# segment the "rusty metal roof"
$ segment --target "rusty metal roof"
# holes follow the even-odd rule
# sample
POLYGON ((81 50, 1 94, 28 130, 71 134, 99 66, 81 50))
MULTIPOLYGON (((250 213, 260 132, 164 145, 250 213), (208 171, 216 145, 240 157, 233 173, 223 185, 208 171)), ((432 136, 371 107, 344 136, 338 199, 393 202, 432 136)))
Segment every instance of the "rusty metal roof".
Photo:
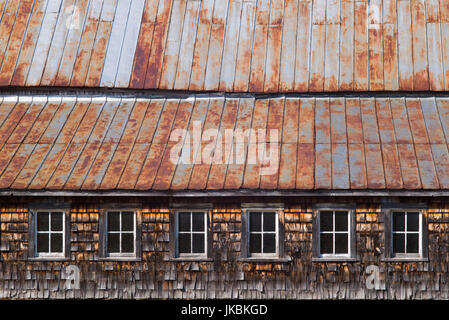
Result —
POLYGON ((31 96, 4 96, 0 102, 0 190, 233 190, 392 190, 449 189, 449 98, 399 97, 395 98, 351 97, 312 98, 304 97, 282 97, 262 99, 202 96, 193 96, 182 99, 141 99, 131 98, 31 96), (238 133, 229 139, 213 139, 208 133, 215 129, 225 138, 227 131, 238 133), (190 162, 179 157, 172 161, 172 154, 179 156, 185 152, 189 155, 190 162), (252 128, 257 134, 245 136, 240 133, 252 128), (263 174, 262 170, 269 164, 274 169, 263 174), (209 153, 214 161, 202 161, 209 153), (223 147, 221 154, 217 151, 219 145, 223 147), (270 135, 273 130, 279 135, 270 135))
POLYGON ((61 87, 102 87, 204 91, 249 92, 393 91, 449 91, 449 0, 373 0, 369 1, 337 0, 68 0, 0 0, 0 87, 56 86, 61 87))

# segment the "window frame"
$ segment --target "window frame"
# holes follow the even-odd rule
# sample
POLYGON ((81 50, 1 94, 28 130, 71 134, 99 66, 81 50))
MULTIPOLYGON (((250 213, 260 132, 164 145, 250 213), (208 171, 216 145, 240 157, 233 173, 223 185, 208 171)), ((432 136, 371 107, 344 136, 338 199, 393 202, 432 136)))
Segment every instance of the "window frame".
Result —
MULTIPOLYGON (((356 239, 356 221, 355 204, 315 204, 313 210, 312 233, 312 246, 313 256, 312 261, 357 261, 359 258, 359 253, 357 252, 356 239), (348 212, 348 253, 344 254, 321 254, 320 245, 321 238, 320 219, 320 214, 324 211, 333 211, 335 216, 335 212, 348 212)), ((333 251, 335 251, 335 243, 332 245, 334 246, 333 251)), ((335 217, 332 221, 335 223, 335 217)))
POLYGON ((384 224, 384 249, 383 260, 388 261, 388 260, 395 261, 428 261, 428 233, 426 212, 426 208, 422 205, 408 205, 404 204, 404 205, 391 206, 383 208, 384 224), (417 253, 393 253, 393 216, 394 212, 419 212, 419 252, 417 253))
POLYGON ((319 210, 318 215, 318 225, 319 235, 318 250, 320 258, 342 258, 344 259, 352 257, 351 246, 351 232, 352 234, 351 225, 351 218, 349 210, 341 209, 336 210, 319 210), (347 253, 335 253, 336 249, 335 238, 335 234, 342 233, 347 234, 348 238, 347 243, 347 253), (335 231, 335 215, 339 212, 343 212, 347 213, 347 231, 335 231), (321 253, 321 238, 323 233, 330 234, 332 235, 333 243, 332 245, 333 253, 321 253), (327 212, 332 212, 333 220, 332 231, 321 231, 321 214, 326 211, 327 212))
POLYGON ((247 240, 248 252, 248 256, 252 258, 277 258, 279 255, 279 216, 278 211, 274 210, 248 210, 248 214, 247 233, 248 235, 247 240), (275 233, 275 253, 263 253, 265 252, 257 253, 251 253, 250 250, 251 245, 250 240, 252 233, 257 233, 261 234, 261 249, 263 252, 263 239, 264 233, 275 233), (250 229, 251 225, 250 220, 251 222, 251 214, 258 213, 258 212, 262 213, 262 221, 261 228, 263 229, 263 217, 264 213, 275 213, 275 231, 266 232, 262 231, 258 232, 252 232, 250 229))
POLYGON ((175 257, 183 259, 185 258, 189 259, 204 258, 208 258, 208 244, 209 240, 208 227, 209 226, 208 219, 208 211, 203 209, 194 209, 190 208, 185 210, 179 209, 175 210, 175 227, 175 257), (189 233, 191 236, 194 233, 204 233, 204 252, 200 253, 181 253, 179 250, 179 233, 189 233), (189 232, 179 231, 179 217, 180 213, 190 213, 191 220, 193 212, 201 212, 204 216, 204 232, 196 232, 192 231, 192 224, 189 232))
MULTIPOLYGON (((71 231, 70 210, 70 206, 66 204, 59 205, 55 204, 53 205, 34 205, 28 209, 29 235, 29 240, 28 257, 32 260, 66 260, 70 259, 71 249, 71 231), (37 250, 37 237, 38 233, 37 228, 37 218, 38 214, 44 212, 61 212, 63 217, 62 229, 62 252, 57 252, 39 253, 37 250)), ((50 229, 48 233, 52 233, 50 229)))
POLYGON ((110 204, 107 206, 102 206, 99 210, 99 234, 100 232, 99 251, 100 256, 98 260, 109 261, 141 261, 142 246, 141 244, 142 234, 142 226, 141 217, 142 211, 141 206, 129 204, 110 204), (128 211, 134 213, 134 253, 109 253, 107 249, 108 247, 108 236, 107 213, 117 211, 123 212, 128 211))
POLYGON ((269 260, 278 261, 289 261, 290 259, 285 258, 284 247, 284 208, 283 204, 256 204, 250 203, 248 204, 242 204, 241 215, 241 260, 246 261, 271 261, 269 260), (250 216, 251 212, 275 212, 276 218, 276 253, 250 253, 250 216))
POLYGON ((135 210, 117 209, 111 209, 109 210, 105 210, 105 229, 106 227, 105 234, 106 235, 105 242, 105 248, 106 252, 105 252, 107 256, 112 258, 117 257, 135 257, 137 248, 136 247, 136 243, 137 233, 136 235, 137 216, 135 210), (129 231, 125 231, 121 230, 117 231, 109 231, 108 226, 108 220, 110 212, 120 212, 120 226, 122 223, 122 218, 123 212, 132 212, 133 218, 133 231, 132 229, 133 237, 133 248, 134 248, 133 252, 121 252, 122 246, 121 235, 124 233, 132 233, 129 231), (109 233, 118 233, 120 236, 120 240, 119 244, 120 248, 120 252, 108 252, 109 242, 109 233))
POLYGON ((212 261, 211 257, 213 244, 212 231, 212 203, 184 203, 170 203, 169 234, 170 238, 169 247, 169 256, 168 260, 179 261, 212 261), (205 253, 183 254, 179 255, 178 244, 178 212, 204 212, 205 216, 205 222, 206 226, 205 233, 205 253))

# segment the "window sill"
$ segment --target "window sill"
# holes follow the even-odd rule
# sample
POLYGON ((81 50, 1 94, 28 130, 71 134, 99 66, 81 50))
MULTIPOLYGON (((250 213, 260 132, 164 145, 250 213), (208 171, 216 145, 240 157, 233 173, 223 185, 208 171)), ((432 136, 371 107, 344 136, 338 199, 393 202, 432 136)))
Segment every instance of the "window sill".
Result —
POLYGON ((102 257, 97 260, 101 261, 105 261, 116 262, 116 261, 121 262, 121 261, 125 262, 129 261, 130 262, 138 262, 142 261, 141 258, 133 257, 102 257))
POLYGON ((405 257, 401 258, 384 258, 380 260, 383 262, 429 262, 429 260, 428 258, 416 257, 412 257, 408 258, 405 257))
POLYGON ((166 260, 169 262, 211 262, 215 261, 211 258, 203 257, 173 257, 166 260))
POLYGON ((67 257, 32 257, 27 259, 29 260, 27 261, 46 262, 56 261, 59 262, 66 261, 70 261, 71 259, 67 257))
POLYGON ((287 263, 291 261, 292 261, 291 257, 278 258, 274 257, 266 257, 268 258, 260 257, 249 257, 245 258, 241 258, 236 261, 242 262, 257 263, 287 263))
POLYGON ((314 257, 313 259, 312 257, 312 262, 355 262, 360 261, 356 258, 346 257, 314 257))

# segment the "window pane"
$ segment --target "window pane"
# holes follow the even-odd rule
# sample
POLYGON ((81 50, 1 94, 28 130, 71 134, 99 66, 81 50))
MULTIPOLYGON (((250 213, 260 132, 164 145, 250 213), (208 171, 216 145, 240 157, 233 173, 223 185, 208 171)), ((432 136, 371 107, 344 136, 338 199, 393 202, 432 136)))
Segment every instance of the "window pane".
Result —
POLYGON ((41 233, 37 234, 37 252, 49 252, 49 234, 47 233, 41 233))
POLYGON ((132 212, 122 212, 122 231, 134 231, 134 213, 132 212))
POLYGON ((51 213, 51 230, 54 231, 62 231, 63 229, 63 213, 61 212, 55 212, 51 213))
POLYGON ((122 233, 122 253, 133 253, 134 251, 134 234, 132 233, 122 233))
POLYGON ((417 234, 407 234, 407 253, 419 253, 419 235, 417 234))
POLYGON ((193 253, 204 253, 205 251, 205 236, 202 232, 201 234, 193 234, 193 253))
POLYGON ((335 231, 348 231, 348 212, 336 212, 335 215, 335 231))
POLYGON ((59 252, 63 252, 63 241, 62 234, 58 233, 56 234, 51 234, 51 252, 55 252, 53 253, 59 252))
POLYGON ((263 252, 266 253, 275 253, 276 251, 276 239, 275 234, 267 234, 265 233, 263 237, 263 252))
POLYGON ((261 231, 261 223, 262 213, 260 212, 251 212, 249 216, 250 216, 250 231, 261 231))
POLYGON ((37 214, 37 230, 40 231, 49 231, 49 213, 47 212, 40 212, 38 213, 37 214))
POLYGON ((180 212, 178 215, 179 224, 178 229, 179 227, 179 231, 189 231, 191 230, 190 225, 191 213, 189 212, 180 212))
POLYGON ((408 212, 407 215, 407 231, 419 231, 419 213, 417 212, 408 212))
POLYGON ((348 252, 348 234, 346 233, 342 233, 344 234, 335 234, 335 253, 338 254, 347 254, 348 252))
POLYGON ((404 234, 393 234, 393 253, 405 253, 405 238, 404 234))
POLYGON ((120 213, 118 212, 108 212, 107 221, 108 232, 109 231, 120 231, 120 213))
POLYGON ((250 234, 250 253, 261 253, 261 234, 250 234))
POLYGON ((108 252, 111 253, 118 253, 120 252, 120 248, 119 244, 120 238, 118 233, 108 233, 108 237, 107 241, 108 247, 108 252))
POLYGON ((323 211, 321 212, 320 213, 320 231, 332 231, 333 229, 333 212, 331 211, 323 211))
POLYGON ((276 216, 275 212, 264 212, 263 217, 263 227, 264 231, 275 231, 275 220, 276 216))
POLYGON ((333 238, 332 234, 320 234, 320 253, 323 254, 332 254, 333 252, 333 238))
POLYGON ((403 212, 394 212, 393 215, 393 231, 405 231, 405 213, 403 212))
POLYGON ((192 215, 192 230, 195 231, 205 231, 204 221, 205 215, 203 212, 193 212, 192 215))
POLYGON ((179 240, 178 247, 179 253, 191 253, 191 234, 186 234, 182 233, 178 235, 178 242, 179 240))

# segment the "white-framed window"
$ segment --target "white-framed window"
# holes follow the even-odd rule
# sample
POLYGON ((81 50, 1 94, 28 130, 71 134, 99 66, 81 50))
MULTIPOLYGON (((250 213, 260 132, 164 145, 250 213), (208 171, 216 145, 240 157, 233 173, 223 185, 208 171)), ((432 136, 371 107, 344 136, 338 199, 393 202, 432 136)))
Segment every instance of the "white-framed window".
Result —
POLYGON ((111 257, 118 256, 136 256, 136 215, 135 211, 127 210, 110 210, 106 212, 106 254, 111 257))
POLYGON ((417 257, 421 257, 423 252, 422 237, 423 224, 422 221, 422 213, 416 210, 406 211, 401 211, 395 210, 391 212, 391 250, 392 256, 396 258, 417 257))
POLYGON ((248 213, 248 253, 249 257, 268 257, 270 256, 277 257, 279 252, 279 223, 278 212, 269 210, 268 211, 250 210, 248 213))
POLYGON ((328 257, 351 257, 351 231, 351 220, 350 211, 346 210, 320 210, 318 214, 318 236, 319 234, 318 249, 319 257, 325 258, 328 257))
POLYGON ((207 212, 199 210, 189 211, 191 210, 181 210, 176 212, 176 257, 207 257, 208 228, 207 225, 207 212))
POLYGON ((35 257, 65 257, 65 212, 56 210, 55 211, 41 210, 35 212, 34 221, 35 229, 34 239, 35 245, 35 257))

